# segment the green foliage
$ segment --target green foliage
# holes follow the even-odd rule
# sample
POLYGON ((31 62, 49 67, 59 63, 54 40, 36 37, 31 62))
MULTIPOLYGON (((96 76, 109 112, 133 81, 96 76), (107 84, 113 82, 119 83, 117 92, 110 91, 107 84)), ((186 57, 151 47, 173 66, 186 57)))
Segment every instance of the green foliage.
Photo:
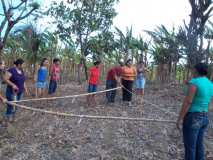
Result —
POLYGON ((163 26, 159 26, 153 31, 146 31, 146 33, 147 33, 151 36, 154 43, 154 44, 151 50, 152 55, 157 65, 158 64, 167 64, 173 62, 178 62, 181 57, 179 45, 176 33, 174 27, 172 31, 168 31, 165 26, 161 25, 163 26))
POLYGON ((57 26, 57 32, 61 39, 68 38, 72 37, 73 41, 75 42, 76 46, 80 46, 81 52, 85 57, 91 53, 88 50, 91 45, 91 41, 94 41, 94 37, 98 37, 101 32, 105 32, 109 29, 113 22, 112 20, 117 15, 114 8, 114 4, 118 1, 116 0, 82 0, 80 1, 76 0, 71 3, 62 1, 59 3, 54 2, 51 7, 48 11, 47 14, 55 18, 57 26), (90 45, 89 43, 90 40, 90 45))

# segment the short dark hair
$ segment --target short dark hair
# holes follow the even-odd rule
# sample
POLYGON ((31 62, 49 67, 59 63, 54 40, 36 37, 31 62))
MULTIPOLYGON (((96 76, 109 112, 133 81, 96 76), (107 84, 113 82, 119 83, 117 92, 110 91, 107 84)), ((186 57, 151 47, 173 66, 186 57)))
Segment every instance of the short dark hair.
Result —
POLYGON ((101 64, 101 61, 95 61, 93 64, 96 66, 97 65, 101 64))
POLYGON ((24 60, 20 58, 15 61, 14 62, 14 63, 16 66, 21 65, 24 63, 24 60))
POLYGON ((40 64, 40 66, 44 66, 44 62, 49 59, 45 58, 43 58, 40 64))
POLYGON ((199 63, 194 66, 194 67, 196 71, 199 75, 204 76, 208 75, 208 65, 204 63, 199 63))
POLYGON ((122 61, 120 61, 118 62, 120 66, 124 66, 124 62, 122 61))
POLYGON ((54 58, 53 60, 53 64, 54 63, 60 62, 60 59, 58 58, 54 58))

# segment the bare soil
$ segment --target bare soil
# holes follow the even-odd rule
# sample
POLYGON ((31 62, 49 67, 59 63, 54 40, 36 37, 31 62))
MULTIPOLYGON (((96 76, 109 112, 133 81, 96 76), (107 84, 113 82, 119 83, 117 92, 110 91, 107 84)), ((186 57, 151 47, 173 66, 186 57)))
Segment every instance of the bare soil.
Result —
MULTIPOLYGON (((17 121, 7 128, 0 127, 0 160, 179 160, 183 159, 183 145, 181 132, 177 130, 174 123, 169 123, 149 122, 147 121, 141 122, 113 120, 94 120, 73 118, 61 117, 32 112, 19 109, 17 113, 17 121)), ((170 112, 178 113, 183 95, 181 87, 173 84, 157 86, 151 84, 147 86, 145 98, 147 101, 158 105, 158 108, 146 103, 141 104, 139 100, 134 95, 133 107, 126 106, 121 102, 120 91, 118 91, 117 99, 115 104, 107 104, 105 101, 105 94, 96 95, 97 102, 97 106, 87 107, 86 97, 71 99, 64 99, 48 101, 30 102, 21 103, 27 106, 49 110, 78 114, 113 116, 120 116, 137 117, 176 120, 176 116, 170 112), (162 111, 161 109, 167 110, 168 112, 162 111)), ((61 86, 58 92, 59 96, 84 93, 86 89, 85 85, 80 86, 75 83, 71 83, 66 85, 61 86)), ((209 160, 213 159, 213 126, 212 122, 213 118, 212 109, 211 105, 210 120, 211 120, 206 138, 206 155, 209 160)), ((105 89, 103 85, 99 90, 105 89)))

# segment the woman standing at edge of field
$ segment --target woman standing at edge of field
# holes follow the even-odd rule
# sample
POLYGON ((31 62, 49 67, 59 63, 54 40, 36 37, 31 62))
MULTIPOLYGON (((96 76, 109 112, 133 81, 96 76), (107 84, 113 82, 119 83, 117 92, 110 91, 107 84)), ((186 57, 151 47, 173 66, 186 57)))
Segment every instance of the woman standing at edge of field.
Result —
POLYGON ((125 64, 126 65, 122 67, 121 78, 123 79, 121 80, 122 86, 125 88, 122 88, 122 91, 123 95, 122 93, 123 100, 124 102, 128 102, 128 106, 132 106, 132 102, 131 104, 132 98, 133 85, 136 75, 136 70, 134 66, 132 64, 132 60, 130 59, 128 59, 125 64))
POLYGON ((5 62, 2 60, 0 60, 0 101, 5 102, 6 102, 6 98, 3 97, 3 93, 5 93, 5 85, 4 87, 5 81, 4 80, 6 76, 5 62))
POLYGON ((143 62, 144 61, 139 61, 136 67, 137 73, 135 84, 136 86, 136 91, 137 95, 141 96, 140 99, 141 99, 141 103, 143 102, 144 90, 145 85, 146 81, 146 72, 150 72, 149 71, 145 66, 143 62))
POLYGON ((47 84, 48 70, 48 65, 49 63, 47 58, 43 58, 41 62, 40 67, 38 70, 37 76, 36 89, 36 97, 41 97, 47 93, 48 83, 47 84))
POLYGON ((205 63, 200 63, 194 66, 194 77, 189 82, 188 81, 189 85, 188 93, 183 102, 182 106, 177 122, 177 128, 180 129, 180 125, 182 120, 183 122, 183 138, 185 150, 185 160, 204 160, 204 148, 203 141, 205 132, 209 123, 208 115, 209 105, 211 99, 213 95, 213 84, 207 77, 208 71, 208 67, 205 63))
MULTIPOLYGON (((23 69, 24 60, 22 59, 17 59, 14 63, 15 66, 11 68, 7 71, 8 73, 7 77, 5 79, 6 85, 7 83, 6 93, 6 97, 8 101, 19 101, 21 98, 24 92, 25 91, 27 95, 29 95, 28 92, 25 81, 26 79, 23 69)), ((8 104, 5 116, 6 120, 10 122, 14 121, 16 111, 16 107, 13 106, 8 104)))
POLYGON ((49 95, 53 95, 55 93, 58 86, 58 82, 60 79, 61 68, 60 65, 60 60, 61 59, 55 58, 53 59, 53 63, 50 69, 50 77, 49 88, 48 93, 49 95))

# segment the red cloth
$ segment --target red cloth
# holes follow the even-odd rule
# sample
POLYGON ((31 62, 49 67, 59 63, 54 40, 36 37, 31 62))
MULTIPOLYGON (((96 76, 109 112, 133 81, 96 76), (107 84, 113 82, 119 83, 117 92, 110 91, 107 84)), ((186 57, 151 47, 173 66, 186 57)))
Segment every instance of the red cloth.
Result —
POLYGON ((98 85, 97 84, 99 80, 100 73, 100 69, 94 66, 95 67, 91 67, 89 70, 89 75, 90 75, 89 79, 89 83, 94 85, 98 85))
POLYGON ((61 70, 59 65, 57 65, 53 64, 50 70, 51 80, 55 80, 56 81, 60 80, 60 70, 61 70))
POLYGON ((122 68, 120 67, 115 67, 113 68, 112 68, 108 71, 106 79, 109 80, 116 80, 115 77, 116 76, 121 76, 122 68))

